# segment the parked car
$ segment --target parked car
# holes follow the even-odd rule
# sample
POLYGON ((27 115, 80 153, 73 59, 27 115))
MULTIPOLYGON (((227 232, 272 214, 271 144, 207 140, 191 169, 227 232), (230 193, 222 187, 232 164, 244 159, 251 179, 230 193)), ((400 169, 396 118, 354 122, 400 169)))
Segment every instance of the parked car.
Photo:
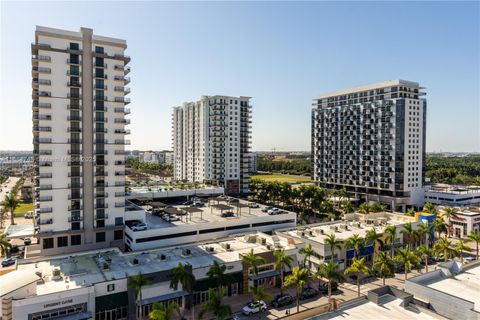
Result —
MULTIPOLYGON (((304 300, 312 298, 318 295, 318 291, 313 288, 309 287, 305 288, 304 289, 300 295, 299 298, 300 300, 304 300)), ((327 287, 328 289, 328 286, 327 287)))
MULTIPOLYGON (((319 285, 319 292, 323 294, 328 294, 328 282, 326 282, 319 285)), ((338 288, 338 283, 336 282, 332 282, 331 287, 332 292, 336 291, 338 288)))
POLYGON ((269 210, 266 212, 270 215, 274 215, 279 214, 280 210, 281 209, 275 208, 273 208, 269 210))
POLYGON ((168 215, 164 220, 168 222, 178 221, 181 219, 178 216, 174 215, 168 215))
POLYGON ((200 208, 198 207, 203 207, 205 206, 204 203, 200 202, 196 202, 192 204, 191 207, 195 207, 200 208))
POLYGON ((271 206, 267 206, 265 207, 260 211, 267 213, 265 212, 267 212, 275 207, 271 206))
POLYGON ((255 202, 250 202, 249 205, 250 208, 259 208, 259 204, 258 204, 255 202))
POLYGON ((249 316, 257 313, 266 311, 267 310, 267 306, 265 302, 262 300, 258 300, 260 301, 254 301, 249 303, 242 309, 242 313, 249 316))
POLYGON ((292 304, 294 301, 293 297, 291 295, 287 294, 282 294, 284 295, 277 295, 273 301, 272 302, 272 306, 276 308, 277 308, 292 304))
POLYGON ((24 214, 24 218, 28 219, 32 219, 34 216, 33 211, 29 211, 24 214))
POLYGON ((229 204, 230 203, 238 203, 239 201, 239 199, 231 197, 228 199, 229 204))
POLYGON ((194 203, 190 200, 188 200, 182 203, 182 205, 188 206, 186 205, 191 205, 194 203))
POLYGON ((235 216, 234 212, 230 211, 226 211, 221 213, 221 217, 233 217, 235 216))
POLYGON ((29 245, 31 244, 31 238, 27 237, 25 238, 24 239, 24 245, 28 246, 29 245))
POLYGON ((4 267, 5 267, 13 265, 16 263, 16 259, 12 258, 7 258, 3 259, 1 264, 3 268, 4 267))
POLYGON ((142 231, 147 230, 147 225, 144 223, 139 223, 131 226, 131 230, 135 232, 138 231, 142 231))

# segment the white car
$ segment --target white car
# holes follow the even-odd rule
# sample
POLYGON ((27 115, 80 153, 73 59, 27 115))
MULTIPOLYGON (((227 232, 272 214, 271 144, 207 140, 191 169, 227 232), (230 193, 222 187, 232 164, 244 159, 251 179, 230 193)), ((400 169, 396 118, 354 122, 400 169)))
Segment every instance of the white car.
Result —
POLYGON ((147 230, 147 225, 144 223, 139 223, 131 226, 131 230, 135 232, 138 231, 142 231, 147 230))
POLYGON ((266 311, 267 310, 267 306, 265 302, 262 300, 258 300, 260 301, 254 301, 249 303, 242 309, 242 313, 249 316, 257 313, 266 311))
POLYGON ((259 208, 259 205, 255 202, 250 202, 249 205, 250 208, 259 208))
POLYGON ((178 216, 174 215, 169 215, 167 216, 163 219, 167 222, 179 221, 181 219, 178 216))
POLYGON ((276 208, 273 208, 269 210, 266 212, 270 215, 274 215, 279 213, 280 209, 276 208))

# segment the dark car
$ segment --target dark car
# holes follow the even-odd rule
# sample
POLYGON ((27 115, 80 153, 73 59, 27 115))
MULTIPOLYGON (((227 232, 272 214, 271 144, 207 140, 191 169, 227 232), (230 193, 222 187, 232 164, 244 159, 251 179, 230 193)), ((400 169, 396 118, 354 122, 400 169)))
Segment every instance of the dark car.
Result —
MULTIPOLYGON (((328 294, 328 282, 326 282, 319 285, 319 292, 323 294, 328 294)), ((338 289, 338 285, 337 282, 332 282, 331 285, 331 291, 333 292, 337 290, 338 289)))
POLYGON ((309 287, 306 287, 302 292, 299 297, 300 300, 304 300, 312 298, 318 295, 318 291, 313 288, 309 287))
POLYGON ((272 306, 276 308, 277 308, 289 305, 293 303, 294 301, 293 297, 291 295, 287 294, 282 294, 284 295, 277 295, 273 301, 272 302, 272 306))
POLYGON ((17 259, 11 258, 6 258, 4 259, 3 260, 1 264, 3 268, 4 267, 10 266, 15 264, 16 260, 17 259))
POLYGON ((222 212, 221 215, 221 217, 233 217, 235 216, 234 212, 230 211, 225 211, 227 212, 222 212))
POLYGON ((180 204, 185 205, 191 205, 194 203, 190 200, 188 200, 182 203, 180 204))
POLYGON ((196 208, 200 207, 204 207, 205 205, 205 204, 201 202, 197 202, 195 203, 194 203, 190 206, 193 207, 198 207, 196 208))

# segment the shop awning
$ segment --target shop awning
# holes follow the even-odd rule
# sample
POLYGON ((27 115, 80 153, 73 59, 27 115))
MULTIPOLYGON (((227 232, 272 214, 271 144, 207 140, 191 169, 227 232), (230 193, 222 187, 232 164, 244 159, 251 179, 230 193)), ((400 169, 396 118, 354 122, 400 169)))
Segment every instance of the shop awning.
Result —
POLYGON ((178 292, 173 292, 169 294, 158 296, 153 297, 141 300, 137 304, 140 302, 141 305, 151 304, 157 302, 166 301, 174 299, 188 295, 189 293, 185 291, 176 291, 178 292))
POLYGON ((255 275, 257 276, 252 275, 248 278, 251 280, 257 280, 271 277, 280 275, 280 273, 276 270, 271 270, 271 271, 260 273, 262 274, 255 275))
POLYGON ((88 311, 84 312, 75 314, 53 318, 53 319, 60 320, 85 320, 92 319, 92 312, 88 311))

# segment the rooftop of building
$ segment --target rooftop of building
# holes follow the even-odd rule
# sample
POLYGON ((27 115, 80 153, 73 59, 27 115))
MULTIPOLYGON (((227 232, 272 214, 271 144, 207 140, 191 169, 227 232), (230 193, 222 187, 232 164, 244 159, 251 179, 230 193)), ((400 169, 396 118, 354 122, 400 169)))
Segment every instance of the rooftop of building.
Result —
POLYGON ((453 184, 430 184, 425 187, 426 191, 429 192, 445 193, 450 194, 463 194, 476 193, 480 193, 480 186, 457 185, 453 184))
POLYGON ((345 220, 317 224, 304 227, 299 227, 290 229, 282 232, 291 236, 299 238, 304 238, 318 243, 325 244, 326 237, 330 234, 334 234, 338 240, 345 240, 356 234, 364 238, 368 231, 375 227, 377 233, 383 233, 388 225, 400 226, 408 222, 415 223, 415 218, 405 215, 386 212, 380 212, 378 213, 371 213, 367 215, 356 213, 345 215, 345 220))
POLYGON ((36 275, 45 281, 37 282, 37 295, 40 295, 74 289, 106 281, 125 278, 140 273, 147 274, 171 269, 177 266, 179 262, 192 265, 193 269, 211 266, 215 260, 221 264, 239 261, 242 255, 252 250, 257 254, 271 251, 275 248, 295 249, 295 243, 285 237, 279 236, 272 236, 258 232, 239 236, 220 239, 210 242, 203 242, 199 244, 157 249, 140 252, 124 253, 115 248, 97 251, 93 251, 46 258, 39 258, 20 262, 17 266, 17 270, 10 275, 0 276, 0 284, 5 280, 16 277, 16 272, 20 275, 36 275))
POLYGON ((419 83, 415 82, 397 79, 398 80, 389 80, 381 82, 365 85, 342 89, 334 91, 329 93, 322 94, 316 98, 321 99, 337 96, 360 92, 377 89, 386 88, 394 86, 403 86, 410 87, 416 89, 425 89, 422 87, 420 87, 419 83))
POLYGON ((435 276, 424 277, 420 276, 414 277, 408 280, 424 286, 474 303, 474 310, 480 312, 480 263, 476 262, 460 268, 460 262, 452 261, 439 265, 440 272, 437 270, 432 272, 435 276))
POLYGON ((377 304, 366 299, 361 299, 357 302, 347 307, 338 309, 338 310, 309 318, 307 320, 324 320, 328 319, 332 320, 349 319, 380 319, 403 320, 405 319, 414 320, 446 319, 445 318, 429 313, 424 312, 414 305, 410 305, 406 308, 402 306, 403 300, 389 294, 385 294, 379 298, 378 304, 377 304))
MULTIPOLYGON (((70 37, 77 38, 81 39, 83 31, 93 32, 93 30, 88 28, 81 28, 80 31, 71 31, 62 29, 40 26, 36 25, 36 33, 38 33, 46 35, 50 34, 54 35, 70 37)), ((126 40, 111 37, 101 36, 93 34, 93 40, 109 42, 113 44, 121 45, 126 47, 126 40)))

